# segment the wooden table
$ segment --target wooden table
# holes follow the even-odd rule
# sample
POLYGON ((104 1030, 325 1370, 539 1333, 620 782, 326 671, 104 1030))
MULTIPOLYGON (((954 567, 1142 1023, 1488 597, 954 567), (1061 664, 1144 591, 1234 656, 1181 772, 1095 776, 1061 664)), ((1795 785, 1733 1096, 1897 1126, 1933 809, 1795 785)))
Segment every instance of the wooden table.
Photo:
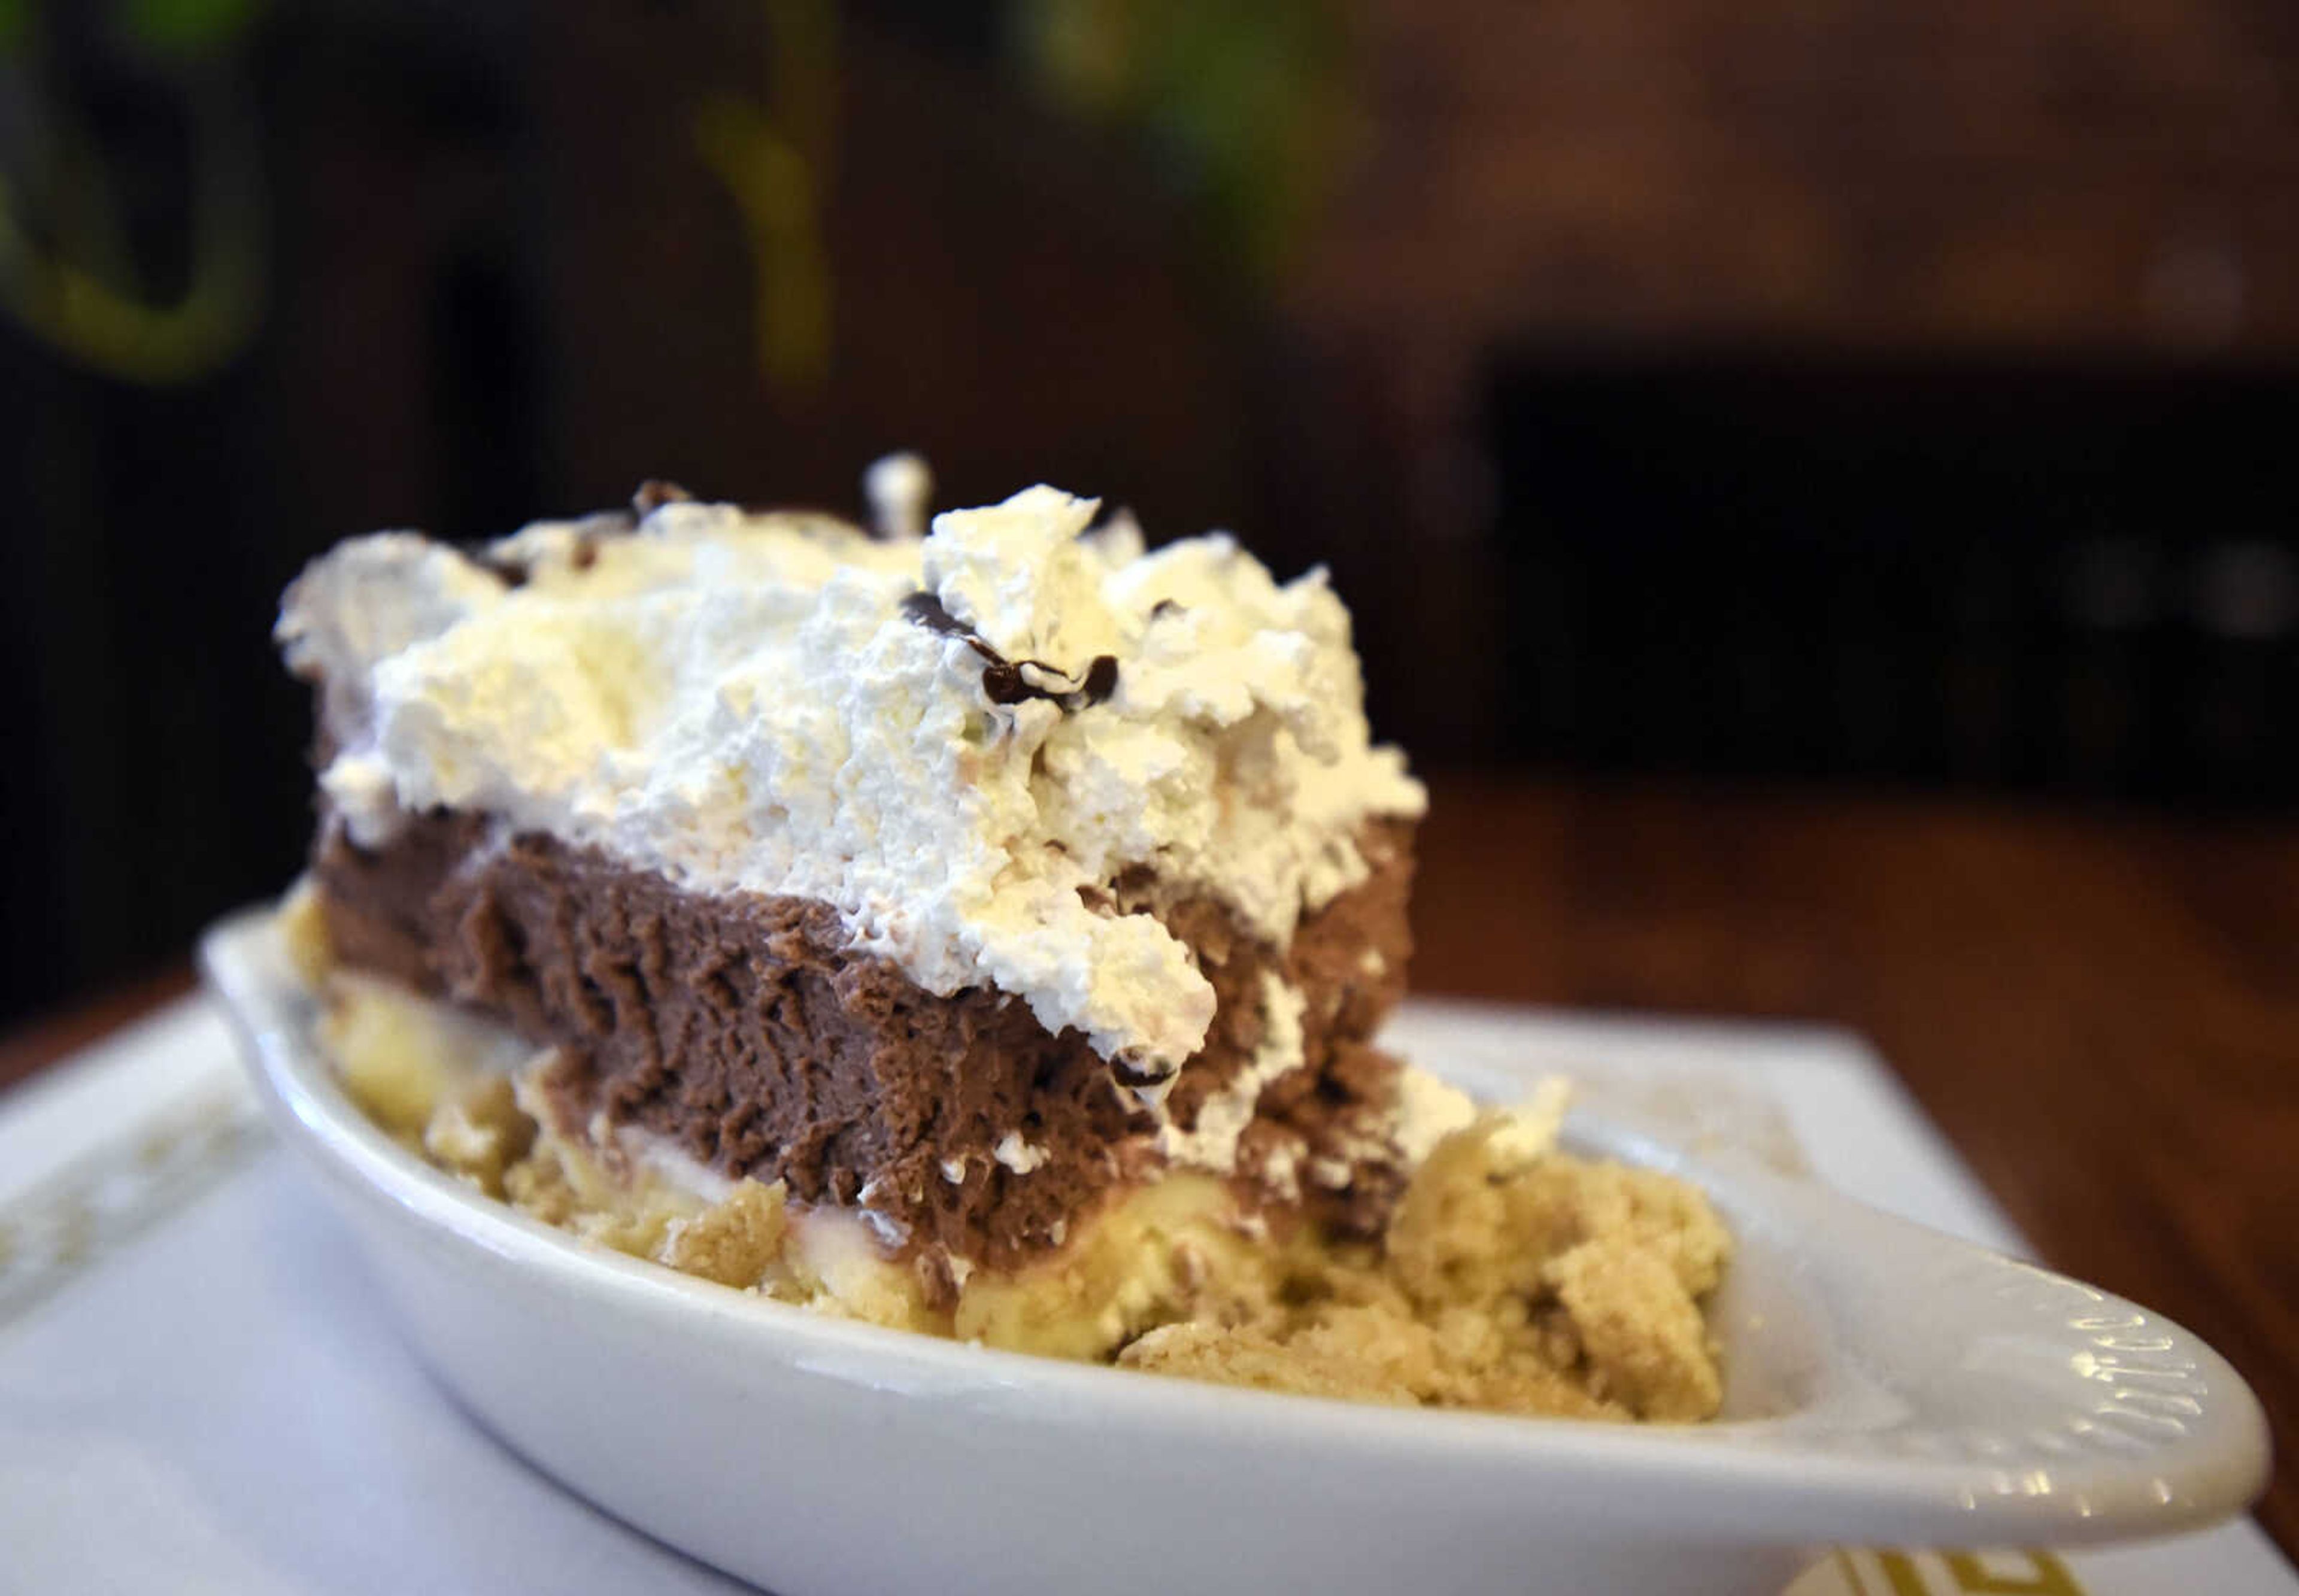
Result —
POLYGON ((1919 800, 1439 780, 1421 846, 1415 985, 1423 990, 1591 1007, 1822 1018, 1866 1033, 2049 1263, 2165 1312, 2212 1342, 2243 1371, 2267 1405, 2283 1460, 2261 1517, 2288 1554, 2299 1554, 2299 823, 2187 823, 1919 800))
MULTIPOLYGON (((2283 1457, 2299 1459, 2299 824, 2093 817, 1946 801, 1551 785, 1466 777, 1437 780, 1416 900, 1416 986, 1427 991, 1593 1007, 1830 1019, 1869 1035, 2048 1261, 2169 1313, 2212 1342, 2243 1370, 2268 1405, 2283 1457)), ((0 1084, 29 1072, 180 988, 180 977, 90 1004, 0 1044, 0 1084)), ((2287 1553, 2299 1553, 2299 1467, 2285 1464, 2261 1513, 2287 1553)))

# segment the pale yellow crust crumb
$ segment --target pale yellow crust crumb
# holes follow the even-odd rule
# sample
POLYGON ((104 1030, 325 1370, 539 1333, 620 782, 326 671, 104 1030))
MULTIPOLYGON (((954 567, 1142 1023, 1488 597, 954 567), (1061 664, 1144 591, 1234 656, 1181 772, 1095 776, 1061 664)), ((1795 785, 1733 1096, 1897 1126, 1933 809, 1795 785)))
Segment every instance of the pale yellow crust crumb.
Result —
POLYGON ((1422 1400, 1407 1384, 1394 1378, 1378 1359, 1354 1357, 1347 1348, 1314 1348, 1297 1342, 1281 1342, 1255 1327, 1224 1327, 1192 1320, 1162 1326, 1140 1336, 1121 1351, 1117 1360, 1121 1367, 1281 1392, 1416 1407, 1422 1400))
POLYGON ((1720 1280, 1730 1240, 1697 1189, 1668 1176, 1527 1146, 1518 1120, 1493 1112, 1438 1143, 1408 1187, 1381 1249, 1310 1250, 1295 1258, 1288 1287, 1258 1311, 1141 1337, 1117 1354, 1120 1366, 1275 1389, 1350 1392, 1373 1400, 1577 1417, 1683 1421, 1712 1417, 1722 1397, 1719 1356, 1700 1306, 1720 1280), (1275 1366, 1288 1357, 1299 1367, 1290 1377, 1275 1366))
POLYGON ((780 1181, 769 1186, 750 1178, 739 1183, 726 1199, 691 1219, 675 1220, 667 1231, 659 1252, 663 1263, 725 1285, 747 1286, 761 1281, 784 1251, 789 1228, 785 1189, 780 1181))
POLYGON ((972 1270, 931 1293, 917 1270, 891 1259, 851 1216, 793 1209, 783 1186, 745 1180, 706 1195, 627 1157, 599 1154, 581 1130, 556 1126, 534 1081, 549 1060, 459 1013, 372 980, 331 977, 321 1035, 349 1091, 374 1119, 428 1160, 539 1219, 623 1252, 826 1313, 1007 1348, 1272 1391, 1385 1403, 1594 1418, 1689 1421, 1714 1417, 1722 1395, 1718 1351, 1702 1309, 1730 1259, 1730 1238, 1698 1189, 1668 1175, 1562 1154, 1552 1145, 1560 1103, 1552 1093, 1521 1114, 1490 1112, 1438 1143, 1407 1186, 1380 1247, 1259 1239, 1226 1185, 1176 1174, 1096 1215, 1052 1259, 1014 1274, 972 1270))

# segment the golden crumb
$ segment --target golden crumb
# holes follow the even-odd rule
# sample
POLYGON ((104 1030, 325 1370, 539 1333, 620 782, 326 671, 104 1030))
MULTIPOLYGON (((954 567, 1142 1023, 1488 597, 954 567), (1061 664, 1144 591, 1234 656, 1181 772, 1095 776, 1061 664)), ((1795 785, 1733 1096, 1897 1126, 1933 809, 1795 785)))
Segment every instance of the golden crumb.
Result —
POLYGON ((1282 1392, 1411 1406, 1420 1400, 1407 1385, 1390 1377, 1377 1360, 1354 1357, 1345 1346, 1327 1349, 1279 1342, 1256 1327, 1223 1327, 1194 1321, 1161 1326, 1136 1339, 1121 1351, 1116 1360, 1120 1367, 1282 1392))
POLYGON ((1664 1174, 1575 1158, 1529 1142, 1523 1118, 1490 1112, 1438 1143, 1407 1189, 1381 1250, 1334 1251, 1297 1260, 1289 1286, 1260 1310, 1145 1335, 1118 1353, 1121 1366, 1276 1390, 1560 1416, 1680 1421, 1713 1417, 1722 1395, 1718 1353, 1700 1307, 1730 1256, 1730 1238, 1697 1189, 1664 1174))
POLYGON ((783 1253, 787 1233, 786 1189, 780 1180, 769 1185, 746 1178, 722 1201, 690 1219, 675 1220, 668 1229, 660 1251, 660 1260, 685 1272, 727 1285, 752 1285, 761 1281, 783 1253))

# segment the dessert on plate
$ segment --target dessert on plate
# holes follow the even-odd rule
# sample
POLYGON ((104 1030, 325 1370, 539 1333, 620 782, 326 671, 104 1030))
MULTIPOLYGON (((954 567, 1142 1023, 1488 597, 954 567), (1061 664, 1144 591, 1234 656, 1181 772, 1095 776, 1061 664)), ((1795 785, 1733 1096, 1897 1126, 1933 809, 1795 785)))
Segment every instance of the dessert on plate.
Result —
POLYGON ((1680 1421, 1714 1414, 1722 1382, 1702 1309, 1730 1245, 1699 1192, 1663 1174, 1575 1160, 1554 1146, 1561 1097, 1490 1112, 1381 1052, 1375 1033, 1403 992, 1413 839, 1426 798, 1398 752, 1371 740, 1347 613, 1320 570, 1283 584, 1224 534, 1148 548, 1132 519, 1045 486, 925 521, 923 470, 901 460, 874 470, 877 534, 820 512, 756 512, 650 483, 627 511, 541 524, 475 548, 397 532, 352 539, 313 562, 286 592, 276 636, 318 699, 319 825, 307 875, 283 910, 337 1069, 367 1113, 437 1164, 535 1217, 609 1246, 818 1310, 1010 1348, 1278 1389, 1400 1402, 1680 1421))

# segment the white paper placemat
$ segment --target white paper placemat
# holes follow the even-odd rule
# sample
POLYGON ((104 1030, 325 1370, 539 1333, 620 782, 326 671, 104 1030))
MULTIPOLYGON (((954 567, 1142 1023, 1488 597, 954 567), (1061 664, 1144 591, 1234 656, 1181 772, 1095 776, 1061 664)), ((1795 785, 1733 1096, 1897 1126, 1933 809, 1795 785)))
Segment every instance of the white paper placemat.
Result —
MULTIPOLYGON (((301 1596, 535 1591, 563 1596, 657 1596, 744 1588, 616 1524, 535 1474, 468 1421, 398 1342, 379 1298, 315 1189, 261 1126, 223 1023, 203 1000, 178 1003, 0 1101, 0 1592, 301 1596)), ((2016 1251, 2021 1243, 1998 1210, 1863 1043, 1824 1029, 1657 1022, 1444 1004, 1412 1004, 1391 1039, 1473 1083, 1481 1060, 1549 1064, 1584 1081, 1589 1105, 1689 1143, 1730 1140, 1915 1219, 2016 1251)), ((2248 1521, 2144 1547, 2077 1554, 1835 1552, 1795 1584, 1791 1596, 1948 1596, 1955 1592, 2111 1596, 2182 1590, 2223 1596, 2299 1592, 2299 1581, 2262 1532, 2248 1521)), ((917 1596, 951 1596, 922 1568, 917 1596)))

